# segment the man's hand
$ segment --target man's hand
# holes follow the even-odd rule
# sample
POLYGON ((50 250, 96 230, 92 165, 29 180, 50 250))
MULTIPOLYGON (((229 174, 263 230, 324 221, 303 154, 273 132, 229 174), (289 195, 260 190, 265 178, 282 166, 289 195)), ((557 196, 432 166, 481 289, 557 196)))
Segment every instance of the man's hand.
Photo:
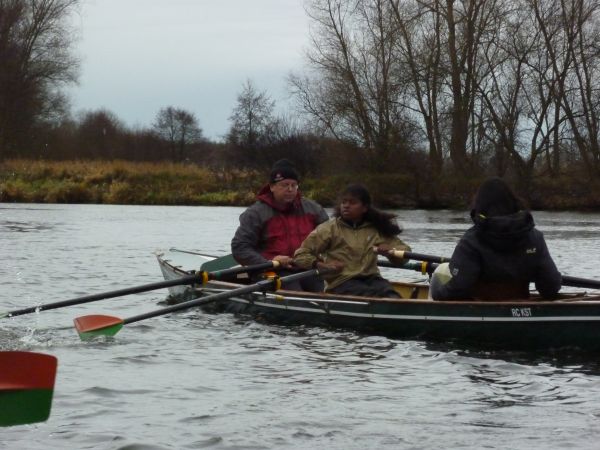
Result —
POLYGON ((277 261, 280 265, 280 267, 288 269, 291 269, 293 266, 293 258, 289 256, 283 255, 278 255, 273 258, 273 261, 277 261))

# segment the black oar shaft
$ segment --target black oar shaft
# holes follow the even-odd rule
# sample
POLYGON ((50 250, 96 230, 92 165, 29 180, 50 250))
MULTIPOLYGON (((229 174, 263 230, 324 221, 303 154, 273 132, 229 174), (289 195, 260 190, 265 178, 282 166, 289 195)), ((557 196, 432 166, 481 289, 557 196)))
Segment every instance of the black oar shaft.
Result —
MULTIPOLYGON (((590 279, 575 277, 563 274, 561 285, 566 286, 588 289, 600 289, 600 281, 590 279)), ((430 255, 426 255, 417 253, 410 252, 394 251, 395 256, 411 259, 436 263, 449 262, 448 258, 430 255)))
POLYGON ((264 270, 272 268, 277 268, 280 264, 276 261, 268 261, 263 263, 250 266, 243 266, 220 270, 216 271, 212 271, 208 273, 210 279, 218 280, 224 278, 228 276, 250 271, 257 271, 264 270))
POLYGON ((195 274, 180 278, 138 286, 130 288, 126 288, 113 291, 89 295, 62 301, 24 308, 6 313, 5 317, 11 317, 40 311, 53 309, 105 299, 154 290, 178 285, 199 283, 203 282, 201 274, 195 274))
POLYGON ((385 260, 378 260, 377 265, 383 267, 401 269, 419 271, 423 273, 428 273, 430 274, 437 268, 438 264, 425 261, 420 263, 406 262, 403 265, 399 266, 389 261, 385 260))
POLYGON ((279 281, 284 282, 288 282, 320 274, 317 269, 311 270, 279 278, 267 279, 254 284, 231 290, 211 295, 206 297, 185 302, 168 307, 124 319, 123 324, 128 324, 154 317, 170 313, 213 302, 218 300, 232 297, 236 295, 241 295, 257 291, 268 290, 279 281))
POLYGON ((106 292, 79 297, 62 301, 34 306, 8 312, 0 315, 0 317, 11 317, 69 306, 138 293, 164 288, 181 285, 203 283, 209 279, 221 279, 233 275, 245 272, 258 271, 278 267, 279 263, 275 261, 267 261, 267 262, 251 266, 242 266, 210 272, 200 272, 174 279, 106 292))
POLYGON ((566 275, 562 275, 562 285, 565 286, 594 289, 600 289, 600 281, 595 280, 576 277, 566 275))

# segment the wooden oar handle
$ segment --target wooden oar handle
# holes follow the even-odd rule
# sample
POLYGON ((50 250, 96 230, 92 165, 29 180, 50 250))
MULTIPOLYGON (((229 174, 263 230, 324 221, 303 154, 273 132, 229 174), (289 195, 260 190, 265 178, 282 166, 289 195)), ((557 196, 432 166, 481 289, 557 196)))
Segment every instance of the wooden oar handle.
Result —
POLYGON ((422 261, 437 263, 442 263, 447 262, 451 259, 447 258, 438 256, 416 253, 412 252, 393 249, 388 253, 392 256, 402 259, 408 259, 422 261))

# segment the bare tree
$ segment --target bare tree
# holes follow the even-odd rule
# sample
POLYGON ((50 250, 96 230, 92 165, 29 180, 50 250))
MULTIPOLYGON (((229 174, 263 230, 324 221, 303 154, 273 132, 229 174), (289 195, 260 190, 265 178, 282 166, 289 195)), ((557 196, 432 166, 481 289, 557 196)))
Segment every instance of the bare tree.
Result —
POLYGON ((153 127, 157 134, 168 143, 171 153, 172 160, 181 162, 186 159, 188 147, 192 144, 199 143, 202 139, 202 131, 194 114, 180 108, 169 106, 159 110, 156 117, 153 127))
POLYGON ((50 120, 65 110, 65 98, 60 91, 65 85, 76 81, 78 64, 71 51, 74 35, 69 27, 68 18, 78 4, 79 0, 0 0, 0 157, 8 151, 25 147, 28 143, 32 127, 41 122, 50 120))
POLYGON ((242 91, 238 95, 236 104, 229 119, 231 123, 228 137, 228 141, 244 147, 256 147, 259 143, 267 138, 272 129, 275 120, 273 114, 275 103, 265 91, 258 91, 251 80, 246 80, 242 87, 242 91))
POLYGON ((229 118, 231 124, 227 137, 227 141, 242 163, 249 166, 261 166, 269 163, 260 150, 271 143, 275 136, 277 125, 277 120, 274 116, 275 101, 271 99, 266 91, 259 91, 251 80, 246 80, 242 87, 242 91, 237 95, 237 102, 229 118))
POLYGON ((338 0, 312 0, 308 6, 308 13, 313 22, 312 33, 312 49, 306 54, 311 72, 304 75, 294 74, 289 79, 290 87, 298 102, 300 109, 311 117, 316 128, 338 140, 359 145, 366 151, 370 167, 375 170, 390 170, 390 160, 405 160, 412 130, 411 124, 398 101, 404 87, 399 81, 400 69, 394 52, 397 34, 387 0, 360 0, 353 2, 338 0))
POLYGON ((551 3, 555 6, 555 18, 563 30, 564 45, 560 48, 564 53, 560 54, 555 51, 550 40, 546 39, 557 72, 564 69, 565 77, 559 85, 560 101, 565 113, 575 145, 591 178, 600 175, 600 15, 600 4, 593 0, 580 0, 569 2, 563 0, 551 3))
POLYGON ((442 172, 444 158, 444 147, 448 145, 444 137, 444 112, 450 108, 444 92, 446 73, 442 63, 445 53, 442 43, 444 37, 441 14, 430 14, 427 18, 424 6, 415 2, 411 5, 405 2, 389 0, 398 31, 398 37, 396 41, 396 55, 402 63, 403 71, 402 81, 406 88, 400 100, 404 108, 420 123, 427 141, 431 177, 434 182, 442 172))

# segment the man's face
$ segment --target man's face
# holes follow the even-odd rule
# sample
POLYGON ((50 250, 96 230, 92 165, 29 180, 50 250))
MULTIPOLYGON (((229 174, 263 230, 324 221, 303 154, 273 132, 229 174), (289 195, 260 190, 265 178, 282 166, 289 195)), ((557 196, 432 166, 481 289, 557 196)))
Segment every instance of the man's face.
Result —
POLYGON ((276 202, 281 203, 292 203, 296 196, 298 188, 298 181, 291 179, 285 179, 270 185, 270 189, 276 202))

